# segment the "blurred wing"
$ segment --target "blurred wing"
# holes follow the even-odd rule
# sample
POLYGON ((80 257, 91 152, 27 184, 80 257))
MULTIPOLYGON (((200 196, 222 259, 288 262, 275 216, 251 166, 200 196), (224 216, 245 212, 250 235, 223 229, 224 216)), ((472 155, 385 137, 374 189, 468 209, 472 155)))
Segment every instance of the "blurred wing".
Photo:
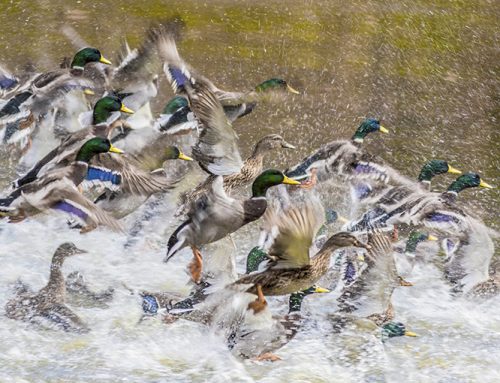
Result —
POLYGON ((79 193, 76 188, 64 188, 66 189, 55 190, 51 197, 57 201, 51 208, 68 213, 80 219, 90 225, 105 225, 115 231, 124 231, 122 225, 115 219, 102 210, 89 200, 79 193))
POLYGON ((192 110, 202 126, 202 131, 200 135, 199 140, 193 148, 193 155, 195 159, 199 161, 202 168, 213 174, 220 175, 228 175, 240 172, 243 163, 239 151, 237 143, 237 136, 225 114, 222 106, 214 94, 205 83, 199 81, 187 87, 188 95, 192 110))
POLYGON ((293 206, 286 210, 281 214, 271 214, 267 217, 271 225, 277 228, 277 234, 275 239, 269 250, 269 255, 277 259, 276 265, 272 268, 294 268, 306 266, 310 264, 309 251, 315 235, 323 223, 325 215, 323 207, 317 199, 311 199, 306 201, 305 205, 300 207, 293 206))
POLYGON ((97 156, 92 160, 92 166, 90 167, 87 180, 91 181, 90 177, 94 177, 92 181, 100 182, 105 182, 117 185, 122 192, 138 195, 144 195, 149 196, 156 193, 173 188, 173 183, 164 177, 158 175, 154 175, 142 169, 141 164, 129 157, 123 156, 119 157, 112 154, 105 153, 97 156))

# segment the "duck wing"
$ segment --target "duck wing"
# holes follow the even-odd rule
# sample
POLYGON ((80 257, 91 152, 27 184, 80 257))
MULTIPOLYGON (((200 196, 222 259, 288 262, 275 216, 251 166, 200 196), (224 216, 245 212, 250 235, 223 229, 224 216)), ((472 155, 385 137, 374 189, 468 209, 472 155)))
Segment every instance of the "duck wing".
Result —
POLYGON ((54 323, 65 331, 76 332, 88 332, 89 330, 88 326, 73 312, 64 304, 54 304, 38 313, 43 317, 54 323))
POLYGON ((306 266, 310 264, 309 250, 312 245, 314 237, 324 221, 325 213, 320 201, 314 198, 306 201, 303 206, 292 206, 284 211, 282 214, 271 213, 267 215, 268 225, 272 226, 272 231, 276 231, 276 235, 268 253, 271 258, 275 259, 271 267, 274 269, 285 268, 298 268, 306 266))
POLYGON ((222 106, 207 84, 200 81, 186 86, 191 107, 202 128, 198 141, 192 151, 193 156, 200 164, 202 168, 212 174, 219 175, 228 175, 240 172, 243 165, 237 142, 237 135, 233 129, 231 124, 225 114, 222 106))
POLYGON ((160 175, 156 175, 142 169, 141 164, 129 156, 118 156, 107 153, 93 157, 87 175, 85 185, 103 184, 111 190, 121 190, 122 192, 137 195, 144 195, 149 196, 153 194, 174 188, 174 182, 170 181, 165 177, 160 175))

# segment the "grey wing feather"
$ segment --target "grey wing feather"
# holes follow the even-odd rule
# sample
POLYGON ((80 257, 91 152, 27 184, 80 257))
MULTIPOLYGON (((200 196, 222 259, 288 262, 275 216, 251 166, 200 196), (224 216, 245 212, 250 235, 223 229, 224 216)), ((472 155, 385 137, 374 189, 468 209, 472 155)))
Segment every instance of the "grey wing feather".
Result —
POLYGON ((299 207, 293 206, 284 211, 282 214, 275 214, 271 213, 267 215, 268 225, 277 229, 277 234, 269 250, 269 255, 276 258, 276 264, 271 267, 276 268, 281 268, 302 267, 310 264, 309 251, 315 235, 324 221, 325 214, 322 204, 315 198, 306 201, 304 205, 299 207))
POLYGON ((240 172, 243 164, 237 143, 237 136, 225 114, 221 104, 217 99, 214 93, 205 85, 200 82, 187 86, 188 95, 192 110, 202 126, 202 130, 198 142, 193 148, 193 156, 199 161, 202 168, 213 174, 220 175, 228 175, 240 172))

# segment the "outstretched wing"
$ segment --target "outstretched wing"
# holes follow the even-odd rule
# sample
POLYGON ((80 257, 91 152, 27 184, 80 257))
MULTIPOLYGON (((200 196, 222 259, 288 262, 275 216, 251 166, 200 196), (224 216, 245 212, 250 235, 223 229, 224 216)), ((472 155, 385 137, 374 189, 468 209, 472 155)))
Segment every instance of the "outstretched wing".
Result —
POLYGON ((144 195, 149 196, 153 194, 173 188, 173 183, 166 178, 159 175, 155 175, 142 169, 141 164, 136 161, 132 158, 127 156, 118 156, 106 153, 94 157, 88 172, 86 181, 93 183, 103 183, 109 188, 113 190, 119 189, 124 192, 136 195, 144 195))
POLYGON ((324 221, 325 214, 322 204, 316 199, 308 199, 303 206, 292 206, 280 214, 270 213, 267 217, 269 225, 273 227, 272 231, 276 230, 276 236, 269 250, 269 255, 276 259, 276 263, 271 267, 276 268, 296 268, 308 265, 310 261, 309 256, 309 251, 315 235, 324 221))
POLYGON ((197 143, 193 148, 193 157, 200 162, 201 167, 212 174, 219 175, 228 175, 240 172, 243 163, 239 151, 237 143, 237 136, 225 114, 222 106, 207 84, 200 80, 193 84, 189 84, 186 88, 191 106, 192 110, 202 126, 202 130, 197 143))

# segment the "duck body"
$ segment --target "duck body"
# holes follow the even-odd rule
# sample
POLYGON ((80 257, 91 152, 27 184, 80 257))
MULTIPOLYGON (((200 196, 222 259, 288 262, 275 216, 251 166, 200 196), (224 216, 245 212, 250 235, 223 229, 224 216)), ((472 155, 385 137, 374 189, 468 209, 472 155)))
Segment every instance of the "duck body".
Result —
POLYGON ((78 316, 71 311, 65 304, 66 292, 64 277, 61 270, 64 259, 68 256, 86 252, 77 248, 74 244, 67 243, 60 246, 56 251, 52 259, 49 280, 46 286, 37 293, 33 293, 29 291, 20 291, 16 297, 8 301, 5 307, 6 315, 9 319, 21 320, 31 322, 36 322, 41 319, 49 322, 66 331, 87 332, 89 329, 78 316))
POLYGON ((105 224, 116 230, 121 230, 119 223, 96 207, 93 203, 80 194, 78 186, 87 177, 88 163, 96 151, 104 151, 113 150, 119 153, 120 151, 112 147, 108 140, 96 138, 87 141, 78 152, 76 160, 68 166, 50 171, 41 177, 16 189, 7 197, 0 200, 0 211, 9 216, 11 222, 17 222, 29 216, 35 215, 47 210, 53 209, 72 214, 87 223, 88 229, 93 228, 99 224, 105 224))
POLYGON ((264 270, 242 277, 232 285, 250 285, 246 292, 257 293, 260 287, 264 295, 283 295, 306 289, 317 282, 328 270, 332 253, 339 248, 346 246, 356 246, 365 247, 355 237, 347 233, 338 233, 329 238, 314 257, 309 258, 309 250, 312 245, 313 239, 324 220, 325 214, 321 204, 317 201, 306 200, 305 204, 302 208, 295 206, 288 209, 282 214, 268 214, 266 218, 270 221, 269 226, 277 228, 279 234, 275 238, 269 250, 270 258, 275 260, 270 261, 264 270))
POLYGON ((366 119, 360 126, 351 140, 344 140, 334 141, 325 145, 309 156, 304 159, 297 165, 286 171, 286 175, 292 178, 302 178, 310 175, 312 169, 317 169, 317 172, 319 181, 328 179, 335 176, 340 176, 346 178, 370 178, 386 182, 388 178, 387 172, 384 167, 376 163, 374 157, 364 153, 361 149, 363 141, 367 134, 377 131, 387 132, 387 130, 381 126, 379 121, 372 119, 366 119))

